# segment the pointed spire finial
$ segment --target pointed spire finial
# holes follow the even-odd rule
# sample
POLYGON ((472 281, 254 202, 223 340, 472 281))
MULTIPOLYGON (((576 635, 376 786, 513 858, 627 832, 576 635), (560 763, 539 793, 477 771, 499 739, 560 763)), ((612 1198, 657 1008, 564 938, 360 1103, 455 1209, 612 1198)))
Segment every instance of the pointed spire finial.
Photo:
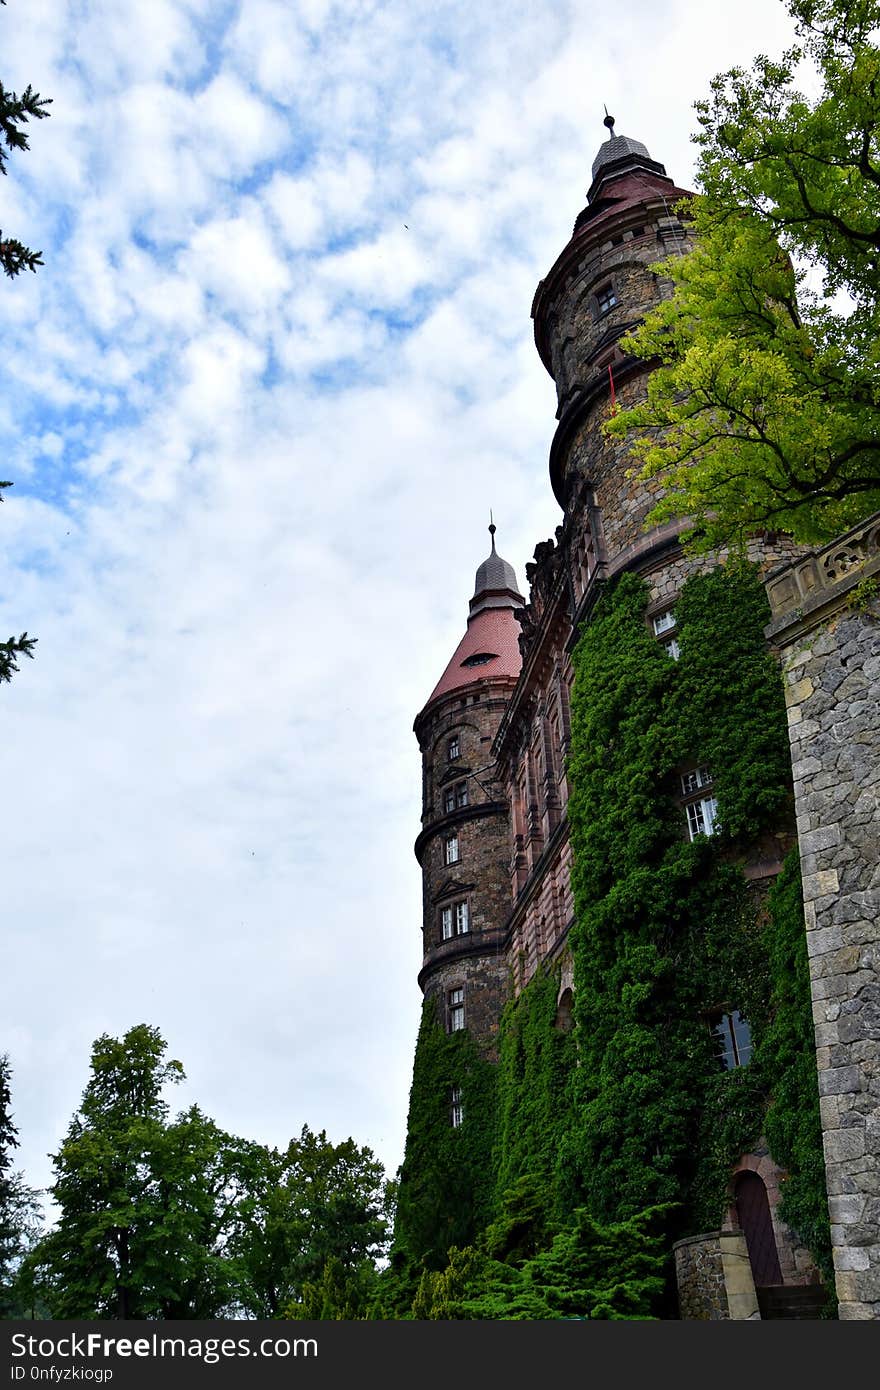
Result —
POLYGON ((496 528, 493 517, 492 509, 490 509, 490 524, 488 529, 490 533, 493 553, 495 552, 495 536, 496 528))
POLYGON ((609 114, 607 105, 604 106, 605 116, 603 123, 609 131, 609 139, 613 138, 614 134, 614 130, 615 118, 609 114))

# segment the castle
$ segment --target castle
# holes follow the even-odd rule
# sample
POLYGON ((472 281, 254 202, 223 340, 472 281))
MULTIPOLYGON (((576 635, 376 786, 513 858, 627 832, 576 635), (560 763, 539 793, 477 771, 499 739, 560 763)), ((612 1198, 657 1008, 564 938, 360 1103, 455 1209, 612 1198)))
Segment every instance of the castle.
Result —
MULTIPOLYGON (((572 945, 577 909, 572 870, 577 855, 573 745, 576 646, 623 580, 643 594, 640 651, 661 685, 682 655, 681 595, 724 565, 725 556, 692 558, 681 547, 682 522, 647 527, 658 485, 633 477, 625 446, 602 433, 614 402, 626 407, 640 398, 649 364, 621 352, 620 340, 671 287, 650 267, 690 243, 675 207, 684 195, 641 142, 616 134, 611 121, 594 163, 586 206, 575 221, 572 237, 537 288, 532 307, 536 346, 558 392, 557 426, 550 449, 550 479, 564 520, 526 568, 528 599, 495 545, 478 568, 464 635, 414 723, 423 765, 423 817, 415 848, 423 877, 423 963, 419 978, 434 1029, 469 1037, 483 1062, 497 1065, 502 1012, 540 976, 553 978, 556 1033, 577 1034, 578 969, 572 945)), ((879 647, 868 615, 844 606, 854 582, 880 566, 879 528, 869 526, 828 552, 810 552, 779 535, 756 536, 749 553, 773 611, 765 633, 775 660, 785 665, 794 778, 770 818, 729 852, 757 922, 767 917, 767 894, 793 848, 800 851, 812 985, 812 1006, 835 1268, 841 1317, 877 1317, 880 1307, 877 1063, 880 993, 876 982, 877 818, 878 763, 861 734, 871 724, 862 685, 843 713, 834 671, 865 672, 876 688, 879 647), (852 792, 828 816, 829 765, 852 792), (858 757, 827 762, 831 715, 835 753, 860 743, 858 757), (850 667, 841 667, 839 642, 849 643, 850 667)), ((763 1134, 746 1133, 730 1153, 723 1208, 712 1231, 684 1229, 675 1245, 679 1316, 687 1318, 816 1317, 824 1297, 815 1255, 779 1211, 788 1174, 763 1134)), ((721 770, 696 746, 664 767, 667 827, 699 858, 717 827, 721 770)), ((697 1002, 694 1026, 719 1074, 748 1069, 753 1043, 746 1004, 727 984, 697 1002)), ((463 1135, 472 1119, 466 1085, 450 1073, 436 1098, 436 1124, 463 1135)), ((401 1173, 411 1210, 415 1139, 401 1173)), ((665 1141, 652 1142, 658 1173, 665 1141)))

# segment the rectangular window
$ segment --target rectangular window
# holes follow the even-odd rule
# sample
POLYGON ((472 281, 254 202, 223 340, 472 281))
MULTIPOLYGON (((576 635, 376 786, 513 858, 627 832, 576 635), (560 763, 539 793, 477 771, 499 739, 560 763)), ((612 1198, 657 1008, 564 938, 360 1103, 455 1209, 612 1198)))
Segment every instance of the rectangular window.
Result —
POLYGON ((710 785, 712 781, 711 775, 706 767, 701 767, 683 774, 681 778, 682 791, 685 796, 710 785))
POLYGON ((677 640, 674 638, 664 643, 664 649, 673 661, 677 661, 680 656, 680 647, 677 640))
POLYGON ((716 1015, 710 1020, 710 1027, 717 1044, 717 1054, 724 1068, 730 1070, 748 1065, 752 1052, 752 1041, 749 1025, 737 1009, 732 1012, 716 1015))
POLYGON ((460 757, 460 745, 459 738, 457 735, 449 738, 447 752, 448 760, 452 761, 460 757))
POLYGON ((456 1128, 462 1125, 464 1116, 464 1112, 461 1089, 459 1086, 452 1086, 450 1096, 450 1115, 452 1128, 456 1128))
POLYGON ((452 907, 444 907, 441 913, 441 925, 442 939, 445 940, 451 939, 453 934, 453 911, 452 907))
POLYGON ((457 835, 448 836, 445 842, 445 861, 446 865, 450 865, 459 862, 459 843, 457 835))
POLYGON ((465 1026, 464 993, 463 987, 449 991, 448 1002, 449 1033, 462 1030, 465 1026))
POLYGON ((444 811, 448 814, 455 810, 455 793, 452 788, 448 788, 444 794, 444 811))
POLYGON ((654 616, 652 620, 654 633, 658 636, 675 628, 676 624, 674 613, 672 609, 667 610, 654 616))
POLYGON ((687 804, 686 808, 689 836, 692 841, 700 834, 708 836, 714 834, 717 818, 717 803, 715 798, 708 797, 687 804))
POLYGON ((469 929, 469 907, 467 901, 463 901, 456 904, 455 911, 456 922, 455 923, 456 934, 460 935, 468 933, 469 929))
POLYGON ((468 806, 468 787, 466 782, 462 782, 457 785, 455 790, 456 804, 458 808, 463 808, 468 806))
POLYGON ((598 314, 601 316, 609 312, 617 303, 616 293, 612 284, 608 283, 600 288, 596 292, 596 303, 598 314))

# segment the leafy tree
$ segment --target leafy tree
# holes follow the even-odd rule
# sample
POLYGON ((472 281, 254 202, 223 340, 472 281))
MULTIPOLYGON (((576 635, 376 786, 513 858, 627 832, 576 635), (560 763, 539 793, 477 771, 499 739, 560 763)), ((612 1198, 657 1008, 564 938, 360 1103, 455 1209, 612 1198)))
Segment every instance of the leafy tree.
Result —
POLYGON ((714 79, 710 98, 698 103, 698 195, 685 206, 695 234, 695 249, 658 267, 673 283, 674 292, 625 343, 629 351, 660 364, 649 380, 646 402, 618 414, 607 426, 614 435, 630 435, 645 478, 660 477, 666 489, 650 518, 655 521, 683 515, 693 518, 695 541, 704 546, 740 540, 756 528, 782 529, 807 542, 829 538, 880 506, 880 135, 880 0, 787 0, 800 42, 777 61, 761 55, 748 72, 736 67, 714 79), (796 70, 803 59, 813 63, 817 94, 808 98, 796 87, 796 70))
POLYGON ((293 1299, 328 1300, 331 1284, 337 1308, 366 1297, 376 1257, 385 1250, 392 1190, 372 1152, 349 1139, 336 1146, 306 1127, 283 1153, 225 1133, 195 1105, 171 1120, 163 1088, 184 1079, 182 1064, 166 1059, 166 1044, 159 1031, 143 1024, 129 1030, 121 1040, 104 1035, 93 1045, 91 1078, 55 1161, 55 1180, 50 1190, 61 1211, 58 1223, 26 1260, 27 1281, 55 1318, 123 1318, 205 1319, 226 1316, 278 1317, 293 1299))
POLYGON ((195 1106, 170 1123, 163 1088, 185 1078, 180 1062, 165 1059, 166 1045, 158 1029, 138 1024, 120 1040, 104 1035, 93 1046, 91 1078, 59 1152, 54 1157, 56 1178, 50 1190, 61 1211, 58 1223, 28 1259, 31 1276, 56 1318, 201 1318, 217 1316, 235 1301, 235 1275, 224 1256, 223 1244, 228 1212, 243 1191, 248 1175, 249 1147, 225 1134, 195 1106))
MULTIPOLYGON (((28 85, 20 95, 6 89, 0 81, 0 174, 6 175, 9 151, 28 149, 28 137, 23 128, 32 119, 42 119, 51 114, 44 108, 51 103, 51 99, 42 98, 28 85)), ((13 278, 26 268, 34 272, 37 266, 43 264, 41 253, 33 251, 14 238, 5 237, 0 230, 0 265, 7 277, 13 278)))
POLYGON ((12 1170, 13 1150, 19 1146, 18 1133, 11 1114, 11 1070, 7 1055, 0 1058, 0 1317, 14 1316, 18 1300, 15 1284, 21 1258, 33 1240, 39 1225, 38 1193, 27 1186, 22 1175, 12 1170))
POLYGON ((261 1148, 249 1190, 236 1211, 236 1227, 228 1248, 239 1272, 241 1304, 248 1313, 259 1318, 276 1318, 292 1304, 304 1300, 309 1307, 350 1305, 355 1296, 360 1297, 376 1258, 386 1250, 389 1233, 389 1203, 392 1196, 381 1165, 368 1148, 359 1148, 351 1137, 336 1146, 304 1125, 299 1138, 292 1140, 284 1152, 261 1148))

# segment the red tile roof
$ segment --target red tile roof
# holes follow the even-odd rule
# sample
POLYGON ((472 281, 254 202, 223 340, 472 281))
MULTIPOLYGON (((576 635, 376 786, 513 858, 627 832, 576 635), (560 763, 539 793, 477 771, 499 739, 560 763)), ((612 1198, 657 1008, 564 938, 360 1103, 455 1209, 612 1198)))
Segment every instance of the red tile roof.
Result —
POLYGON ((459 688, 498 676, 518 677, 522 661, 518 643, 521 627, 513 615, 513 607, 485 608, 470 620, 467 630, 426 704, 459 688), (466 659, 479 653, 494 653, 495 660, 469 667, 462 664, 466 659))

